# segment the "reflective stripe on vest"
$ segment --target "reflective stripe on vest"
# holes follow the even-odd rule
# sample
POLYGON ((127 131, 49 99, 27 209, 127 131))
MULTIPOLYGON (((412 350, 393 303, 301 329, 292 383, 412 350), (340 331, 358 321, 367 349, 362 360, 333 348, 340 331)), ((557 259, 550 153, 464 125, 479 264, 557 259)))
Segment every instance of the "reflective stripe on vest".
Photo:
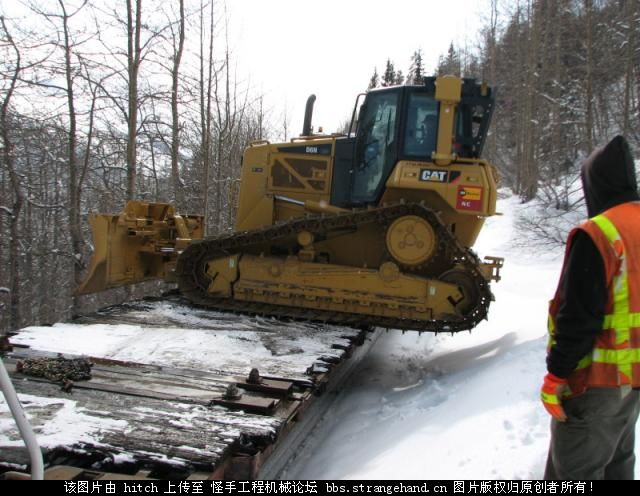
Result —
POLYGON ((630 313, 625 315, 621 314, 615 314, 605 315, 603 328, 607 329, 612 328, 625 328, 640 327, 640 313, 630 313))
POLYGON ((552 394, 541 391, 541 397, 542 401, 548 404, 557 405, 561 404, 560 403, 560 399, 559 399, 557 394, 552 394))

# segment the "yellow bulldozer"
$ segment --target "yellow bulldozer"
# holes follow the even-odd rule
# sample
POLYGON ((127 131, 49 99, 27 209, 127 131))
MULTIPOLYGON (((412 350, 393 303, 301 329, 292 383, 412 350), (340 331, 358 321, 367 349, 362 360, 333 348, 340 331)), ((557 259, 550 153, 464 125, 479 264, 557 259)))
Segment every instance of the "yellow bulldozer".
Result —
POLYGON ((495 167, 480 158, 495 102, 491 88, 472 79, 447 76, 426 79, 423 85, 390 87, 372 90, 357 97, 349 132, 345 135, 312 134, 311 121, 315 95, 308 99, 302 135, 285 143, 254 142, 244 151, 234 234, 203 238, 203 217, 178 215, 171 204, 130 201, 120 215, 92 214, 90 219, 95 249, 89 273, 78 293, 88 293, 156 278, 176 282, 180 293, 193 303, 215 309, 326 321, 350 325, 370 325, 409 330, 454 332, 473 328, 486 316, 492 296, 488 282, 498 280, 502 259, 489 256, 482 262, 471 249, 487 217, 495 214, 497 192, 495 167))

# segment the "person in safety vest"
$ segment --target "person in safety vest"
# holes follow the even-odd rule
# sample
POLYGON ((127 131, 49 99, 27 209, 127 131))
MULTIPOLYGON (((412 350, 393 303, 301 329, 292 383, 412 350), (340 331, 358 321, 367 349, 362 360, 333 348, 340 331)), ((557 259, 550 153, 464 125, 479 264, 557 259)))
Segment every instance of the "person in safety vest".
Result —
POLYGON ((640 408, 640 198, 638 194, 634 163, 628 143, 622 136, 617 136, 605 146, 595 150, 582 164, 582 182, 589 220, 572 230, 568 237, 563 268, 554 298, 550 303, 547 371, 541 391, 542 404, 551 415, 551 439, 544 479, 634 479, 634 460, 635 428, 640 408))

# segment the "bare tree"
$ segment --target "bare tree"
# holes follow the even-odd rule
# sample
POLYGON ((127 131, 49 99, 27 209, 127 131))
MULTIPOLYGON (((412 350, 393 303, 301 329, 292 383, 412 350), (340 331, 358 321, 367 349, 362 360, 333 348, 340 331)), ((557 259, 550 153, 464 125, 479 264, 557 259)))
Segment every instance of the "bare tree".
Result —
MULTIPOLYGON (((239 125, 244 119, 247 106, 247 93, 239 95, 239 87, 236 77, 232 81, 230 53, 228 38, 228 25, 225 24, 225 35, 224 70, 222 74, 222 85, 216 76, 214 88, 216 106, 215 133, 216 159, 215 163, 216 169, 215 185, 216 193, 216 203, 215 225, 217 229, 223 228, 223 211, 225 194, 230 190, 224 185, 232 180, 232 155, 240 138, 239 125)), ((259 110, 257 114, 259 138, 261 140, 264 116, 263 99, 258 97, 259 110)), ((225 18, 227 24, 229 19, 225 18)))
POLYGON ((142 56, 141 37, 142 27, 142 0, 126 0, 127 14, 127 63, 128 85, 128 111, 127 122, 128 126, 127 147, 127 199, 133 199, 136 194, 137 157, 138 107, 138 78, 142 56))
POLYGON ((68 155, 69 177, 69 224, 72 246, 72 254, 75 259, 74 268, 74 280, 76 284, 80 284, 83 267, 82 260, 82 249, 83 241, 80 220, 81 185, 78 180, 79 174, 77 156, 77 121, 74 92, 74 69, 72 65, 72 44, 69 29, 69 19, 83 8, 86 1, 74 12, 68 13, 63 0, 58 0, 59 5, 62 12, 64 58, 65 62, 65 76, 67 88, 67 99, 69 118, 69 136, 68 155))
MULTIPOLYGON (((208 30, 209 35, 208 42, 208 48, 205 52, 206 33, 205 28, 205 4, 201 0, 200 21, 200 50, 199 54, 200 70, 199 84, 200 106, 200 151, 203 175, 203 212, 208 220, 209 204, 209 178, 211 166, 211 142, 212 114, 211 110, 212 102, 212 89, 214 77, 214 63, 213 52, 214 30, 215 25, 214 20, 215 14, 213 4, 209 5, 208 30), (205 67, 207 68, 205 76, 205 67)), ((208 222, 205 222, 204 229, 206 235, 208 231, 208 222)))
POLYGON ((637 27, 640 26, 640 8, 637 4, 627 0, 624 4, 623 14, 624 16, 624 28, 626 32, 625 49, 624 57, 625 63, 624 102, 624 109, 623 132, 626 136, 631 132, 632 97, 634 62, 634 49, 636 49, 637 27))
POLYGON ((72 279, 74 288, 80 283, 84 266, 82 253, 84 242, 82 234, 80 213, 81 205, 82 178, 84 178, 84 173, 80 169, 78 150, 78 118, 76 106, 75 79, 78 69, 73 60, 76 46, 73 40, 69 21, 80 12, 87 5, 87 0, 84 1, 70 13, 64 0, 58 0, 60 13, 38 11, 49 20, 60 22, 60 26, 55 27, 60 30, 61 40, 59 47, 63 53, 64 63, 63 70, 66 86, 64 90, 68 113, 68 147, 66 157, 66 161, 68 168, 68 223, 71 240, 71 254, 73 262, 73 274, 72 279))
MULTIPOLYGON (((490 9, 490 19, 486 37, 486 43, 488 46, 486 52, 488 59, 487 81, 492 85, 496 83, 497 49, 498 9, 497 0, 491 0, 490 9)), ((500 123, 494 123, 494 129, 490 133, 487 140, 487 156, 494 157, 497 155, 497 134, 495 127, 500 123)))
POLYGON ((10 228, 9 255, 10 263, 9 278, 10 304, 9 308, 10 316, 9 325, 11 329, 18 329, 21 323, 21 317, 20 304, 21 300, 20 281, 20 270, 18 264, 20 238, 19 225, 20 216, 25 200, 25 194, 21 179, 16 168, 13 142, 9 131, 11 124, 9 115, 11 102, 22 71, 22 65, 21 53, 9 30, 4 16, 0 16, 0 22, 3 32, 3 43, 7 44, 13 53, 12 68, 9 68, 8 79, 8 85, 5 89, 0 108, 0 122, 2 141, 2 156, 5 167, 7 168, 13 192, 13 203, 11 207, 3 206, 3 211, 10 215, 10 228))
POLYGON ((592 21, 592 0, 584 0, 586 32, 586 41, 585 39, 586 50, 585 73, 586 71, 585 90, 585 96, 586 110, 585 123, 586 145, 588 152, 593 149, 594 124, 593 123, 593 83, 592 79, 593 67, 593 44, 592 21))
POLYGON ((172 129, 171 152, 171 162, 173 198, 179 208, 184 202, 178 162, 179 158, 180 138, 179 107, 178 106, 179 76, 180 66, 184 49, 185 35, 185 23, 184 0, 179 0, 179 12, 177 42, 176 47, 176 35, 172 28, 174 53, 173 57, 171 98, 172 129))

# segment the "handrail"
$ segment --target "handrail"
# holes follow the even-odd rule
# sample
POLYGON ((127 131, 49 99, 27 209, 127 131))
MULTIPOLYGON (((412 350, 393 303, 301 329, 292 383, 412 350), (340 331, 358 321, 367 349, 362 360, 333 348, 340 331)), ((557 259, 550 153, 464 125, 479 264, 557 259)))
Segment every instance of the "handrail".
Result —
POLYGON ((0 385, 5 398, 24 442, 28 450, 31 461, 31 480, 43 480, 43 459, 41 451, 32 428, 25 414, 4 364, 0 357, 0 385))

